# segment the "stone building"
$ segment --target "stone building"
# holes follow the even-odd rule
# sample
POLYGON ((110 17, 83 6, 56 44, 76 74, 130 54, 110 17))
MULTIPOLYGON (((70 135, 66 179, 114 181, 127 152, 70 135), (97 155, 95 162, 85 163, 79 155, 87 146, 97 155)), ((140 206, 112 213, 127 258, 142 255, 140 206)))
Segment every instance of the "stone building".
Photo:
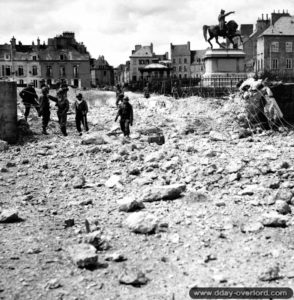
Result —
POLYGON ((109 63, 105 60, 104 56, 99 56, 97 60, 93 59, 91 62, 91 81, 93 86, 110 86, 114 84, 114 71, 113 67, 109 65, 109 63))
POLYGON ((205 73, 205 69, 204 58, 206 50, 192 50, 191 53, 191 60, 190 73, 192 78, 199 78, 205 73))
POLYGON ((170 44, 171 54, 171 59, 173 71, 173 75, 174 77, 183 78, 190 78, 191 76, 191 67, 190 69, 191 63, 191 55, 190 42, 187 42, 187 44, 177 45, 170 44))
POLYGON ((288 15, 280 17, 275 19, 272 14, 272 19, 271 24, 268 28, 259 35, 257 40, 256 67, 256 71, 267 72, 273 73, 282 77, 285 78, 285 77, 294 78, 294 71, 293 67, 294 51, 293 47, 294 41, 294 17, 288 15))
POLYGON ((142 75, 140 71, 140 69, 141 69, 150 64, 158 63, 163 60, 168 60, 168 53, 167 53, 160 55, 156 55, 153 51, 153 45, 151 42, 150 46, 146 46, 136 45, 134 50, 132 51, 132 55, 130 56, 129 77, 131 81, 137 81, 141 79, 142 79, 142 75))
POLYGON ((271 15, 270 19, 267 13, 265 17, 263 13, 262 15, 257 21, 255 26, 255 30, 253 32, 253 24, 242 24, 240 28, 241 33, 243 41, 243 45, 238 38, 238 44, 239 48, 242 48, 245 53, 245 66, 246 72, 255 72, 257 69, 257 56, 256 58, 257 52, 257 41, 260 35, 268 28, 272 25, 280 18, 284 16, 290 16, 288 12, 282 11, 284 12, 276 12, 274 11, 271 15))
POLYGON ((63 34, 54 38, 49 38, 47 44, 40 44, 40 38, 37 39, 37 45, 33 41, 32 45, 24 45, 20 42, 16 43, 16 39, 13 37, 10 44, 0 45, 0 78, 8 80, 15 81, 19 84, 26 84, 33 81, 36 87, 39 87, 44 79, 47 84, 53 84, 62 80, 66 81, 68 84, 80 87, 90 87, 90 55, 87 51, 85 46, 81 43, 76 42, 74 33, 70 32, 64 32, 63 34))

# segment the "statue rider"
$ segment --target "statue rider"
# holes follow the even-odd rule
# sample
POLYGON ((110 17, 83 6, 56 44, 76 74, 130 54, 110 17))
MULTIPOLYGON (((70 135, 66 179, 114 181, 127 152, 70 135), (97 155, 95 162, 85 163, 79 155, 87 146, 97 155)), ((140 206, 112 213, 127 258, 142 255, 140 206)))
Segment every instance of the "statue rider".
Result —
POLYGON ((226 36, 226 23, 225 18, 229 15, 235 13, 235 11, 230 11, 232 12, 225 13, 225 10, 222 9, 218 17, 220 31, 220 35, 224 36, 225 34, 226 36))

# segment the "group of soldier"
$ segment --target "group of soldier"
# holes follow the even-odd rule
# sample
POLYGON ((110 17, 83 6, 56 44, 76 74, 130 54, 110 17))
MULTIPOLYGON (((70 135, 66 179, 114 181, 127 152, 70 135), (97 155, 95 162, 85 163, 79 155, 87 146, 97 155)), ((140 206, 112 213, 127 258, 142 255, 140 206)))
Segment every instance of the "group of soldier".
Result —
MULTIPOLYGON (((69 108, 69 101, 67 96, 68 88, 67 84, 62 83, 59 89, 57 90, 56 97, 49 95, 49 88, 44 84, 41 89, 42 95, 38 97, 33 83, 28 83, 30 84, 19 93, 25 107, 25 112, 24 114, 26 121, 29 115, 31 107, 34 107, 37 111, 39 117, 42 117, 42 134, 48 135, 47 129, 50 119, 50 100, 56 103, 57 109, 57 116, 61 131, 64 136, 67 136, 67 115, 69 108)), ((81 124, 82 123, 86 132, 89 130, 87 120, 88 106, 81 93, 76 96, 76 100, 74 105, 75 109, 75 113, 76 127, 79 135, 82 135, 81 124)))

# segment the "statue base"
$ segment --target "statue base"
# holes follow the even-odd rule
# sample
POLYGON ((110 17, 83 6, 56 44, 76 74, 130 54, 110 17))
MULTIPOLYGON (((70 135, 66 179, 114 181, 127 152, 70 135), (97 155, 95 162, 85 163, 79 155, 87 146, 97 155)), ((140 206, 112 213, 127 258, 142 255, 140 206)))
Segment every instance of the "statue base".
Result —
POLYGON ((245 54, 242 50, 234 49, 208 49, 205 54, 204 58, 205 66, 205 73, 203 76, 204 81, 203 82, 203 86, 224 87, 232 87, 236 85, 239 81, 247 78, 247 75, 245 71, 245 54))

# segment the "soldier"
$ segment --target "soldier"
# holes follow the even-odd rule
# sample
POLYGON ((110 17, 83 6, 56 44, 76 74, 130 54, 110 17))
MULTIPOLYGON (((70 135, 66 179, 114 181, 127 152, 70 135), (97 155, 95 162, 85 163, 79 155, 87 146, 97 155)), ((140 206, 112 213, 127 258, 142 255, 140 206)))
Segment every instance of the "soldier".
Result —
POLYGON ((66 84, 62 84, 60 89, 57 92, 57 97, 49 96, 48 96, 50 100, 56 102, 56 106, 58 107, 57 114, 60 126, 61 131, 65 137, 66 135, 67 137, 67 132, 66 128, 67 124, 67 113, 69 109, 69 102, 67 98, 67 93, 68 89, 66 84))
POLYGON ((87 133, 89 130, 87 120, 88 107, 87 103, 84 99, 81 93, 79 93, 76 97, 77 99, 75 103, 75 107, 76 115, 75 119, 76 121, 76 125, 77 131, 78 131, 80 136, 82 135, 81 124, 82 123, 84 128, 86 131, 87 133))
POLYGON ((173 86, 171 91, 172 95, 175 99, 178 99, 179 98, 178 87, 177 89, 177 84, 178 83, 174 82, 174 86, 173 86))
POLYGON ((42 126, 43 130, 42 133, 48 136, 47 127, 50 120, 50 104, 48 95, 49 91, 48 87, 46 86, 45 85, 42 89, 42 94, 39 99, 40 107, 39 116, 42 116, 42 126))
POLYGON ((124 93, 120 85, 121 84, 117 84, 116 89, 116 106, 118 106, 120 102, 123 102, 124 93))
POLYGON ((120 126, 123 133, 125 137, 129 137, 130 133, 130 127, 129 129, 130 124, 132 127, 133 123, 133 110, 132 106, 129 102, 129 98, 127 97, 128 96, 124 97, 123 101, 120 105, 119 108, 115 121, 115 123, 120 115, 120 126))
POLYGON ((226 23, 225 18, 229 15, 235 13, 234 11, 229 12, 225 14, 225 10, 222 9, 218 17, 220 32, 221 35, 225 35, 226 33, 226 23))
POLYGON ((148 99, 150 97, 149 84, 150 83, 146 83, 146 85, 143 91, 144 95, 144 97, 148 99))
POLYGON ((26 122, 29 115, 31 106, 34 106, 38 113, 39 116, 39 108, 38 97, 34 88, 34 83, 30 82, 27 87, 22 90, 19 94, 23 101, 23 103, 25 107, 25 114, 24 114, 26 122))

